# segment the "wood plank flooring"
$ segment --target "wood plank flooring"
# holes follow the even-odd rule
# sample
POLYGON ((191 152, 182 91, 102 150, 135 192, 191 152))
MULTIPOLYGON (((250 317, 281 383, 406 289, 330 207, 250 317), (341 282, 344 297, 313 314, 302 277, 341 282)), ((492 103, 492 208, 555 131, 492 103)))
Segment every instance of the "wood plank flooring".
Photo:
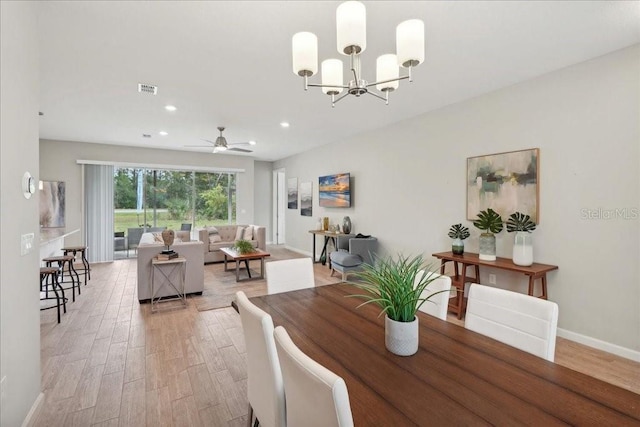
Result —
MULTIPOLYGON (((246 354, 239 317, 232 308, 204 311, 197 311, 197 300, 216 293, 228 294, 235 283, 234 272, 223 273, 221 264, 206 265, 205 275, 206 287, 221 288, 207 291, 203 297, 188 298, 188 308, 151 314, 149 304, 138 304, 136 286, 136 259, 93 265, 92 278, 74 303, 68 303, 68 312, 62 316, 62 323, 57 324, 55 310, 41 311, 41 358, 42 388, 46 398, 32 425, 39 426, 245 426, 247 421, 246 379, 246 354)), ((640 364, 559 338, 556 349, 556 362, 640 394, 640 364)), ((315 271, 317 285, 338 282, 338 277, 330 277, 328 267, 316 264, 315 271)), ((269 247, 274 259, 300 256, 283 248, 269 247)), ((252 292, 266 292, 265 281, 256 281, 251 284, 252 292)), ((453 315, 448 320, 458 322, 453 315)))

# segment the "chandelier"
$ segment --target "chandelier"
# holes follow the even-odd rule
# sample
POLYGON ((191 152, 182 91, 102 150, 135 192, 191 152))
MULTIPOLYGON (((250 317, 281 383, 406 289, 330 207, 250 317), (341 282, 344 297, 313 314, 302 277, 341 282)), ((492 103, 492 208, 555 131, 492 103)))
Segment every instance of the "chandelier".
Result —
POLYGON ((384 54, 377 58, 376 82, 370 83, 362 78, 361 55, 366 50, 366 10, 364 5, 357 1, 348 1, 338 6, 336 12, 337 34, 337 49, 340 54, 350 57, 350 74, 352 78, 346 85, 343 81, 343 65, 341 59, 327 59, 321 62, 321 84, 313 84, 308 82, 309 77, 317 73, 318 42, 315 34, 308 32, 299 32, 292 37, 293 73, 303 77, 305 91, 310 87, 320 87, 324 93, 331 96, 332 108, 339 101, 350 95, 360 96, 364 94, 368 94, 385 101, 388 106, 389 93, 398 88, 400 80, 408 79, 412 81, 411 70, 424 61, 424 22, 418 19, 407 20, 399 24, 396 29, 396 54, 384 54), (408 69, 408 75, 400 77, 399 66, 408 69), (342 93, 346 88, 346 94, 336 97, 342 93), (373 91, 374 86, 380 93, 373 91))

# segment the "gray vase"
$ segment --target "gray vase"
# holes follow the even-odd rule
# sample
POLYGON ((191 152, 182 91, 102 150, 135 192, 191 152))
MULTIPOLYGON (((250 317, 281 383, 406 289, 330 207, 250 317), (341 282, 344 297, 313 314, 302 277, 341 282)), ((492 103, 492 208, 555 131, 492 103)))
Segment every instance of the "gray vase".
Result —
POLYGON ((419 330, 418 326, 418 317, 416 316, 412 322, 401 322, 392 320, 387 316, 385 314, 385 347, 392 353, 401 356, 409 356, 415 354, 418 349, 419 330))
POLYGON ((343 219, 342 230, 343 228, 343 233, 348 234, 352 233, 351 232, 351 228, 352 226, 351 221, 349 216, 345 216, 343 219))
POLYGON ((496 261, 496 242, 495 235, 491 233, 481 233, 479 240, 479 259, 486 261, 496 261))

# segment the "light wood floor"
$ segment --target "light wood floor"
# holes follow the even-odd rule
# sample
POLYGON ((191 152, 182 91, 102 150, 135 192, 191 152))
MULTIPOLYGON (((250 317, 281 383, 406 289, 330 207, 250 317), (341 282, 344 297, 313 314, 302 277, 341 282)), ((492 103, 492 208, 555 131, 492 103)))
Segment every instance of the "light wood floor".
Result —
MULTIPOLYGON (((246 354, 239 317, 232 308, 204 311, 198 311, 196 307, 197 298, 189 298, 189 308, 151 314, 148 304, 138 304, 136 289, 136 259, 129 259, 93 266, 92 279, 74 303, 70 303, 60 325, 56 323, 55 310, 41 311, 41 345, 42 389, 45 394, 45 401, 33 424, 37 426, 171 426, 246 426, 246 354)), ((640 364, 558 338, 556 353, 556 362, 628 389, 640 394, 640 364)), ((206 282, 216 281, 225 287, 234 285, 231 272, 224 273, 220 264, 206 266, 206 282)), ((316 278, 319 285, 335 282, 337 278, 331 278, 327 267, 316 265, 316 278)), ((268 249, 275 255, 286 256, 288 251, 275 247, 268 249)), ((252 289, 267 290, 264 281, 252 282, 252 289)), ((449 320, 458 322, 452 315, 449 320)))

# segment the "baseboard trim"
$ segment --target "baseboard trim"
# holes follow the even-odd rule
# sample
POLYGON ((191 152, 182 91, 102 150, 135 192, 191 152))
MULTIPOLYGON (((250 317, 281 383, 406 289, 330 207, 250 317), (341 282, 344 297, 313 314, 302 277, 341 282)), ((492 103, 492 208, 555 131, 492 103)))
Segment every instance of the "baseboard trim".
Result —
POLYGON ((36 420, 38 414, 45 397, 43 392, 41 392, 36 399, 33 404, 30 410, 22 423, 22 427, 28 427, 34 424, 36 420))
POLYGON ((312 255, 313 254, 309 251, 304 251, 294 247, 292 247, 285 245, 285 249, 290 250, 297 253, 311 257, 312 255))
POLYGON ((637 351, 601 340, 580 334, 560 328, 557 328, 557 336, 591 347, 629 359, 640 363, 640 351, 637 351))

